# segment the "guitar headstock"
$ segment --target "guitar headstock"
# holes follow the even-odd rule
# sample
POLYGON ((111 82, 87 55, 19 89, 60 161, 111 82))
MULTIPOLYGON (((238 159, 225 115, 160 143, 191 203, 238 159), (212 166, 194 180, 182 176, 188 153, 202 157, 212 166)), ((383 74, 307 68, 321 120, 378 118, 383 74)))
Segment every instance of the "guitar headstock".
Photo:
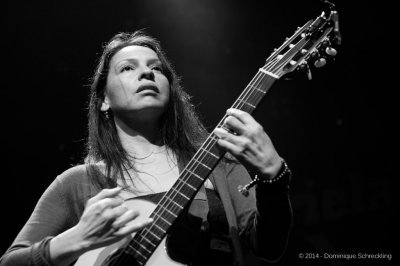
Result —
POLYGON ((309 65, 312 65, 318 68, 324 66, 328 59, 332 58, 338 53, 334 47, 341 44, 341 36, 339 31, 338 14, 333 5, 327 1, 324 2, 328 5, 328 11, 323 11, 321 15, 314 20, 310 20, 303 26, 298 28, 292 36, 286 39, 284 43, 271 54, 266 60, 266 62, 262 69, 278 78, 296 71, 305 71, 309 79, 311 79, 311 73, 309 65))

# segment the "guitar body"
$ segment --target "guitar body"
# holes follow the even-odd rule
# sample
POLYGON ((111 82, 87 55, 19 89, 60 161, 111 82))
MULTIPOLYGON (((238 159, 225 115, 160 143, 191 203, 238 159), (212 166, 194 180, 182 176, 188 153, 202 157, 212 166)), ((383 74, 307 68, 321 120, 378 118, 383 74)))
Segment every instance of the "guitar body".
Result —
MULTIPOLYGON (((95 266, 106 265, 108 264, 103 264, 113 253, 119 249, 124 248, 129 242, 130 238, 126 238, 118 242, 109 246, 102 248, 95 249, 88 252, 79 257, 78 261, 73 266, 95 266)), ((166 238, 164 238, 154 252, 148 261, 145 265, 148 266, 183 266, 184 264, 174 261, 168 256, 166 246, 166 238)), ((125 201, 126 206, 130 209, 139 211, 140 215, 136 218, 134 222, 141 221, 147 219, 154 210, 157 205, 149 201, 138 199, 132 199, 125 201)), ((136 234, 134 233, 132 237, 136 234)))

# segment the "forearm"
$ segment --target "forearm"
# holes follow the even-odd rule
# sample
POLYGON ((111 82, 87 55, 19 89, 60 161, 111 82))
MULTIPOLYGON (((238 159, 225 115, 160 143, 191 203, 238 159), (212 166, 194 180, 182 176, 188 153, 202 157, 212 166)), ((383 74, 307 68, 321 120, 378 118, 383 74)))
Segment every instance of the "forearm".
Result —
POLYGON ((52 264, 50 264, 49 255, 48 244, 52 237, 46 237, 40 241, 30 245, 25 242, 18 243, 14 243, 0 259, 0 266, 13 266, 17 265, 22 266, 33 266, 31 265, 38 266, 48 266, 52 264))
MULTIPOLYGON (((239 193, 238 188, 250 183, 252 180, 246 170, 242 165, 233 163, 228 165, 227 177, 229 188, 229 196, 227 200, 227 205, 232 202, 239 228, 240 236, 253 251, 258 256, 273 262, 281 257, 285 249, 292 221, 292 212, 289 199, 289 187, 290 175, 286 175, 275 182, 271 183, 259 184, 249 189, 248 193, 239 193)), ((219 173, 216 171, 214 181, 217 185, 222 200, 226 200, 226 196, 224 190, 224 183, 222 178, 218 178, 218 174, 223 175, 223 172, 219 173)), ((274 176, 277 177, 283 172, 284 168, 278 170, 274 176)))
POLYGON ((275 261, 280 259, 286 248, 288 237, 292 223, 292 211, 289 196, 289 190, 287 182, 283 180, 283 182, 272 184, 261 184, 256 187, 257 209, 253 222, 253 225, 246 235, 247 239, 255 254, 270 261, 275 261))
POLYGON ((74 227, 51 239, 49 243, 49 255, 52 265, 58 265, 62 266, 64 265, 68 265, 72 262, 78 259, 78 257, 84 253, 87 249, 85 245, 81 240, 80 234, 75 233, 76 229, 74 227))

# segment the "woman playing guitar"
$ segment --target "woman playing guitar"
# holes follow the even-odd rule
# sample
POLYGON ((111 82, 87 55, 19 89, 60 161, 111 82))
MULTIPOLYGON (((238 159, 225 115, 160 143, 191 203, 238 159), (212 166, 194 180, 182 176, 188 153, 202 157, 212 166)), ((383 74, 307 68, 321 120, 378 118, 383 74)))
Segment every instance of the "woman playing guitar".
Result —
MULTIPOLYGON (((158 237, 146 229, 159 227, 154 220, 164 220, 166 237, 165 243, 169 262, 178 265, 262 265, 264 261, 277 261, 284 252, 292 220, 292 214, 288 196, 290 172, 284 160, 280 157, 262 126, 247 112, 234 108, 228 109, 222 125, 213 131, 219 153, 215 154, 209 151, 211 157, 223 157, 213 169, 204 163, 199 163, 196 167, 210 168, 211 174, 197 187, 185 181, 186 188, 193 189, 193 198, 174 188, 174 196, 188 197, 186 206, 178 201, 165 203, 165 196, 179 180, 185 166, 209 135, 195 113, 188 94, 184 91, 174 70, 161 49, 158 41, 138 30, 134 34, 120 33, 113 37, 105 47, 92 80, 89 108, 87 155, 83 164, 73 167, 60 174, 42 195, 31 216, 1 260, 1 265, 110 265, 152 265, 148 257, 160 256, 138 242, 128 243, 136 233, 141 232, 142 239, 158 241, 158 237), (139 219, 141 203, 132 209, 126 204, 133 199, 149 201, 166 207, 165 216, 139 219), (245 193, 240 193, 237 188, 252 182, 248 171, 255 173, 260 181, 245 193), (175 206, 180 215, 172 213, 167 206, 175 206), (89 259, 84 256, 95 250, 101 250, 89 259), (110 253, 108 248, 118 243, 117 247, 110 253)), ((185 170, 197 176, 196 169, 185 170)), ((153 265, 168 265, 161 261, 153 265)))

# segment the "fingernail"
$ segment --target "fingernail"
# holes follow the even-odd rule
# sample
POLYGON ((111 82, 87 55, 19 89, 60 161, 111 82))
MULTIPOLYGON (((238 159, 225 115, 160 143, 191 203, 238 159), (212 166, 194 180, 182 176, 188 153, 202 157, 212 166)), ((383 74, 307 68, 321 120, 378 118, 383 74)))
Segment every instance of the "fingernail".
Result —
POLYGON ((212 132, 218 137, 220 137, 220 131, 219 133, 220 129, 218 128, 217 128, 212 132))
POLYGON ((153 221, 153 218, 148 218, 147 220, 143 222, 144 226, 148 226, 153 223, 154 219, 153 221))

